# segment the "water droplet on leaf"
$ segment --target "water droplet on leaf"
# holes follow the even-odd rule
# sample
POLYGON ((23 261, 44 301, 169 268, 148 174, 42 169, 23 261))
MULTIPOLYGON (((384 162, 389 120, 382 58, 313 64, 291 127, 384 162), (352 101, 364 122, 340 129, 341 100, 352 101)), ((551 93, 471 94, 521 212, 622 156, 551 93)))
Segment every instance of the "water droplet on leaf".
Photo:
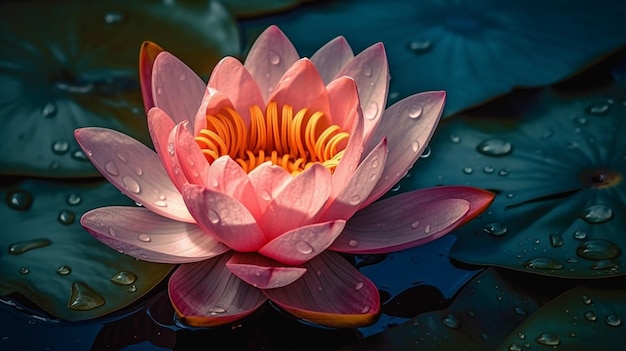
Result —
POLYGON ((66 154, 69 150, 70 146, 69 142, 62 140, 58 140, 53 142, 51 147, 53 152, 56 154, 61 155, 66 154))
POLYGON ((115 11, 111 11, 104 14, 104 22, 109 25, 119 25, 123 24, 126 20, 126 16, 123 13, 115 11))
POLYGON ((20 268, 19 273, 23 275, 29 274, 30 272, 29 268, 25 267, 21 267, 23 268, 20 268))
POLYGON ((85 311, 92 310, 105 304, 106 300, 87 284, 79 281, 72 284, 70 297, 68 303, 68 308, 72 310, 79 311, 85 311))
POLYGON ((494 157, 498 157, 505 156, 511 153, 513 149, 512 144, 508 141, 501 139, 494 138, 485 140, 476 146, 476 150, 480 153, 484 155, 494 157))
POLYGON ((550 245, 555 248, 560 247, 562 246, 564 242, 560 234, 550 234, 549 239, 550 241, 550 245))
POLYGON ((18 190, 8 193, 6 197, 6 201, 9 206, 14 209, 22 211, 28 210, 31 206, 33 202, 33 196, 29 192, 18 190))
POLYGON ((487 226, 483 227, 483 231, 489 235, 497 237, 502 236, 506 234, 508 230, 508 228, 502 224, 497 222, 486 225, 487 226))
POLYGON ((62 265, 57 268, 56 273, 60 275, 68 275, 72 272, 71 267, 64 265, 62 265))
POLYGON ((9 245, 8 249, 8 253, 12 255, 19 255, 31 250, 48 246, 52 244, 51 240, 43 238, 35 239, 23 241, 15 243, 9 245))
POLYGON ((603 260, 612 259, 618 257, 621 253, 620 248, 613 243, 607 240, 597 239, 589 240, 582 243, 577 247, 577 254, 581 257, 586 259, 595 260, 603 260))
POLYGON ((417 54, 423 54, 428 52, 433 48, 433 44, 431 41, 425 40, 422 40, 418 41, 412 41, 407 44, 407 47, 410 52, 417 54))
POLYGON ((620 317, 614 314, 609 314, 606 318, 606 324, 610 326, 617 327, 621 325, 622 323, 622 321, 620 317))
POLYGON ((114 275, 110 278, 111 282, 112 282, 118 285, 128 285, 132 284, 137 280, 137 276, 133 273, 132 272, 120 271, 114 275))
POLYGON ((57 109, 56 105, 52 102, 48 102, 43 108, 41 112, 44 117, 49 118, 54 117, 52 116, 56 115, 57 109))
POLYGON ((550 270, 558 270, 563 268, 563 265, 558 261, 554 259, 545 257, 537 257, 539 258, 534 258, 524 262, 523 267, 533 269, 550 270))
POLYGON ((561 341, 560 340, 557 335, 550 333, 541 333, 535 340, 537 343, 549 346, 555 346, 559 345, 561 341))
POLYGON ((62 210, 59 214, 57 218, 57 219, 61 224, 68 225, 74 223, 75 219, 75 214, 73 211, 67 210, 62 210))
POLYGON ((607 206, 603 205, 592 205, 583 212, 581 216, 586 222, 593 224, 602 223, 607 221, 611 219, 613 215, 612 209, 607 206))
POLYGON ((584 315, 585 319, 592 322, 597 320, 597 318, 596 314, 592 311, 587 311, 584 315))
POLYGON ((446 326, 452 329, 457 329, 461 326, 460 325, 457 318, 453 315, 452 314, 448 314, 442 318, 442 323, 446 326))
POLYGON ((581 230, 576 230, 573 234, 574 239, 583 240, 587 238, 587 233, 581 230))

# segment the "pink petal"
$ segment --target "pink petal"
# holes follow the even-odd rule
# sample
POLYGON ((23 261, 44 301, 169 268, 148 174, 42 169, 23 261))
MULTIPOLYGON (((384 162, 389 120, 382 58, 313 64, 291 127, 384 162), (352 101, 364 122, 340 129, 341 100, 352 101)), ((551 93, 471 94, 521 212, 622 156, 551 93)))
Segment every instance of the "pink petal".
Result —
POLYGON ((281 235, 271 241, 259 250, 260 253, 275 260, 288 265, 300 265, 310 260, 318 255, 328 248, 342 231, 346 222, 342 220, 314 224, 298 228, 281 235))
POLYGON ((152 77, 152 95, 155 105, 164 111, 171 117, 175 124, 185 121, 193 122, 193 117, 195 116, 203 96, 206 89, 206 85, 199 76, 180 60, 168 52, 162 52, 157 56, 153 66, 152 77))
POLYGON ((174 220, 193 223, 194 221, 186 207, 181 195, 172 183, 155 152, 133 138, 113 130, 93 127, 76 129, 74 133, 77 141, 90 160, 105 178, 130 198, 156 213, 174 220))
POLYGON ((185 201, 191 213, 201 228, 236 251, 247 252, 257 251, 266 243, 263 233, 252 215, 242 203, 226 194, 196 185, 190 184, 186 184, 183 191, 185 201))
POLYGON ((174 174, 171 159, 168 149, 169 141, 168 141, 171 131, 175 128, 175 124, 165 112, 156 107, 152 107, 148 112, 147 123, 152 142, 162 164, 169 177, 173 182, 179 192, 183 189, 178 185, 184 183, 184 174, 174 174))
POLYGON ((257 199, 257 195, 248 175, 241 167, 238 163, 228 156, 222 156, 213 162, 211 166, 211 170, 208 183, 211 186, 241 202, 257 220, 261 218, 261 211, 257 199))
POLYGON ((336 76, 340 69, 344 67, 346 63, 353 59, 354 57, 353 51, 344 37, 340 36, 330 41, 319 49, 319 50, 312 55, 311 60, 317 68, 323 80, 326 84, 330 83, 336 76))
POLYGON ((184 175, 185 182, 178 184, 180 190, 185 183, 196 184, 206 186, 209 177, 210 167, 199 146, 195 141, 193 136, 187 127, 188 122, 185 121, 178 124, 172 131, 169 136, 167 149, 172 163, 173 171, 176 180, 180 182, 180 172, 184 175))
POLYGON ((333 124, 340 126, 344 131, 350 131, 357 117, 363 117, 358 115, 357 111, 360 106, 360 102, 356 84, 352 78, 343 76, 334 80, 326 87, 328 95, 330 107, 330 116, 333 124))
POLYGON ((233 104, 235 109, 242 117, 246 125, 250 125, 250 112, 249 107, 255 105, 264 108, 265 104, 263 96, 260 91, 256 81, 240 61, 232 57, 224 57, 217 65, 214 69, 209 80, 208 86, 214 88, 223 93, 227 96, 233 104))
POLYGON ((261 213, 265 212, 267 207, 273 198, 282 190, 284 186, 291 182, 293 178, 286 170, 279 166, 274 165, 268 161, 253 169, 248 175, 257 195, 258 202, 261 213))
POLYGON ((296 176, 277 193, 268 205, 261 221, 263 230, 268 241, 286 232, 303 226, 311 223, 311 222, 325 204, 330 194, 330 188, 329 186, 331 178, 330 173, 325 167, 320 164, 315 164, 297 176, 296 176))
MULTIPOLYGON (((345 76, 352 77, 356 82, 361 103, 362 110, 365 117, 365 140, 371 140, 371 134, 376 128, 383 113, 386 103, 389 81, 388 65, 384 47, 380 42, 366 49, 357 55, 353 60, 349 62, 337 73, 336 77, 345 76)), ((380 138, 375 142, 377 143, 382 139, 380 138)))
POLYGON ((183 264, 174 272, 169 280, 168 289, 170 299, 181 320, 186 324, 193 326, 212 327, 226 325, 242 318, 250 314, 260 307, 266 300, 265 296, 259 290, 239 279, 228 270, 225 265, 231 257, 231 253, 226 253, 212 259, 196 263, 183 264))
POLYGON ((147 41, 143 42, 140 50, 139 65, 140 84, 143 98, 145 111, 147 112, 154 106, 154 100, 152 94, 152 73, 154 62, 159 53, 164 51, 161 47, 154 43, 147 41))
POLYGON ((246 58, 244 65, 255 79, 259 86, 260 92, 267 103, 268 98, 283 75, 299 57, 298 53, 290 41, 278 27, 274 26, 270 26, 260 35, 252 46, 246 58))
POLYGON ((226 263, 226 267, 234 274, 241 279, 251 285, 259 289, 278 288, 292 283, 299 278, 306 272, 306 268, 300 267, 285 267, 274 261, 266 257, 256 254, 252 254, 234 253, 232 258, 226 263))
POLYGON ((205 260, 221 254, 229 250, 229 248, 202 231, 197 225, 193 224, 174 221, 160 216, 144 208, 132 207, 102 207, 87 212, 81 218, 81 224, 97 239, 112 248, 138 259, 153 262, 178 264, 205 260))
POLYGON ((324 214, 320 217, 319 221, 324 221, 338 219, 343 219, 347 220, 359 209, 361 205, 367 198, 378 182, 384 170, 387 154, 387 144, 385 139, 363 160, 353 175, 337 195, 332 197, 324 210, 324 214))
POLYGON ((206 119, 207 115, 215 115, 226 107, 234 108, 234 107, 228 96, 212 87, 207 87, 199 107, 195 115, 193 132, 196 136, 201 129, 207 128, 207 121, 206 119))
POLYGON ((268 101, 276 101, 279 105, 288 104, 292 106, 294 113, 304 108, 308 109, 310 113, 318 111, 323 112, 330 123, 330 107, 325 85, 315 67, 309 59, 304 58, 297 61, 291 66, 277 84, 275 89, 268 99, 268 101))
POLYGON ((482 190, 469 187, 455 186, 446 186, 422 189, 401 194, 376 202, 356 213, 348 222, 346 228, 329 249, 337 251, 351 253, 387 253, 425 244, 446 234, 480 213, 493 201, 493 194, 482 190))
POLYGON ((378 127, 365 150, 370 150, 383 138, 387 138, 389 150, 384 172, 380 180, 362 207, 366 206, 379 198, 395 185, 408 171, 415 163, 427 145, 435 130, 442 112, 445 99, 445 92, 425 92, 408 97, 395 104, 386 110, 378 127))
POLYGON ((352 328, 364 326, 375 322, 380 310, 380 298, 375 285, 338 254, 326 251, 303 266, 308 270, 302 277, 293 283, 282 288, 262 290, 264 294, 277 305, 299 318, 330 327, 343 328, 352 328))

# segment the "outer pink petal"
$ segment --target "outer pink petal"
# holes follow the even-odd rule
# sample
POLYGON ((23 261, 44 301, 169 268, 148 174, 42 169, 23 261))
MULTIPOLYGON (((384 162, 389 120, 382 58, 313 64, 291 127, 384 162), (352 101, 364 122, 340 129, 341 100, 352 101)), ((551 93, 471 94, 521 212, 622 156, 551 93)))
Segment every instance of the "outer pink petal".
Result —
POLYGON ((360 207, 362 203, 366 200, 371 192, 375 187, 381 176, 385 167, 387 152, 387 143, 384 139, 363 161, 349 180, 337 195, 331 197, 323 214, 319 219, 321 221, 340 219, 348 220, 360 207))
POLYGON ((330 123, 330 110, 328 96, 325 86, 316 68, 309 59, 304 58, 297 61, 291 66, 278 83, 275 90, 270 96, 268 101, 277 101, 279 106, 287 103, 293 107, 294 113, 306 107, 311 112, 322 111, 330 123))
POLYGON ((286 170, 279 166, 274 165, 268 161, 253 169, 248 175, 257 195, 259 210, 263 213, 271 201, 293 178, 286 170))
POLYGON ((148 41, 142 42, 139 58, 139 69, 140 83, 144 104, 145 111, 147 112, 154 106, 154 100, 152 94, 152 73, 154 62, 159 53, 164 51, 161 47, 154 43, 148 41))
POLYGON ((193 118, 196 114, 204 93, 206 85, 199 76, 180 60, 168 52, 162 52, 157 56, 153 66, 152 77, 152 96, 154 100, 154 104, 168 114, 176 124, 183 121, 188 121, 193 122, 193 118))
POLYGON ((405 193, 379 201, 356 213, 349 221, 345 229, 330 248, 332 250, 351 253, 387 253, 425 244, 442 236, 474 217, 486 209, 493 199, 494 195, 488 192, 470 187, 453 186, 422 189, 405 193))
POLYGON ((263 234, 255 219, 243 204, 228 195, 197 185, 189 184, 184 186, 183 192, 185 201, 191 213, 200 227, 231 248, 237 251, 246 252, 254 252, 261 248, 266 242, 263 234))
POLYGON ((197 184, 207 186, 207 181, 209 177, 210 167, 200 148, 195 141, 193 136, 187 128, 188 121, 178 123, 169 135, 167 150, 171 158, 174 176, 177 177, 173 179, 179 179, 179 174, 183 173, 186 182, 178 185, 180 190, 185 183, 197 184))
POLYGON ((81 218, 81 224, 97 239, 112 248, 138 259, 153 262, 178 264, 205 260, 226 252, 229 248, 202 231, 197 225, 193 224, 174 221, 160 216, 144 208, 132 207, 102 207, 87 212, 81 218))
POLYGON ((262 289, 276 288, 291 284, 302 276, 306 272, 306 268, 300 267, 284 267, 277 262, 263 256, 256 254, 250 254, 234 253, 232 258, 226 263, 226 267, 234 274, 241 279, 251 285, 257 288, 262 289))
POLYGON ((338 220, 310 225, 298 228, 279 236, 267 244, 258 251, 260 253, 275 260, 288 265, 300 265, 310 260, 318 255, 331 245, 344 228, 346 222, 343 220, 338 220))
POLYGON ((231 257, 231 253, 226 253, 215 258, 200 262, 181 265, 172 275, 169 281, 168 290, 171 301, 181 320, 185 323, 192 326, 214 327, 228 324, 249 315, 261 306, 266 300, 265 296, 257 289, 241 280, 231 273, 225 266, 231 257))
POLYGON ((266 102, 280 79, 293 63, 299 59, 299 55, 290 41, 278 27, 274 26, 270 26, 260 35, 252 46, 246 58, 244 65, 255 79, 266 102))
POLYGON ((345 38, 340 36, 332 40, 323 46, 316 52, 312 55, 311 60, 317 68, 323 80, 326 84, 330 83, 345 64, 354 58, 354 55, 352 50, 345 38))
POLYGON ((175 127, 175 125, 171 118, 163 111, 156 107, 152 107, 148 112, 147 122, 153 145, 169 177, 180 193, 181 189, 178 184, 182 183, 182 180, 176 179, 180 177, 182 179, 183 175, 174 173, 173 170, 171 158, 168 149, 169 141, 168 141, 170 133, 175 127))
POLYGON ((427 92, 414 95, 404 99, 387 109, 378 127, 365 150, 370 150, 383 138, 387 138, 389 150, 384 172, 380 180, 362 207, 366 206, 379 198, 395 185, 408 171, 412 167, 427 145, 435 130, 442 112, 445 99, 445 92, 427 92))
POLYGON ((228 96, 234 106, 236 111, 241 115, 246 125, 249 125, 250 119, 250 115, 249 106, 256 105, 262 108, 266 105, 263 96, 260 91, 257 83, 252 76, 240 61, 232 57, 224 57, 217 65, 214 69, 208 82, 208 86, 214 88, 228 96))
POLYGON ((93 127, 77 129, 74 133, 79 144, 85 153, 94 165, 106 179, 132 199, 154 212, 174 220, 186 222, 194 222, 180 194, 172 183, 155 152, 133 138, 113 130, 93 127))
POLYGON ((288 231, 310 224, 315 217, 325 204, 330 194, 330 185, 331 175, 327 168, 319 164, 315 164, 297 176, 287 183, 283 188, 272 200, 268 205, 262 219, 262 227, 267 239, 270 240, 288 231))
POLYGON ((261 211, 258 202, 256 193, 248 175, 230 156, 222 156, 213 162, 211 166, 211 170, 208 183, 211 186, 241 202, 258 221, 261 217, 261 211))
POLYGON ((352 328, 364 326, 373 323, 376 319, 380 310, 380 300, 378 291, 375 285, 338 254, 326 251, 303 266, 308 270, 302 277, 293 283, 282 288, 262 290, 266 296, 283 309, 299 318, 323 325, 340 328, 352 328))
MULTIPOLYGON (((372 132, 375 130, 383 113, 386 103, 389 81, 389 72, 387 60, 384 47, 380 42, 366 49, 357 55, 353 60, 349 62, 337 73, 336 77, 346 76, 352 77, 356 82, 363 112, 365 117, 365 141, 370 140, 372 132)), ((375 142, 377 143, 382 139, 380 138, 375 142)))

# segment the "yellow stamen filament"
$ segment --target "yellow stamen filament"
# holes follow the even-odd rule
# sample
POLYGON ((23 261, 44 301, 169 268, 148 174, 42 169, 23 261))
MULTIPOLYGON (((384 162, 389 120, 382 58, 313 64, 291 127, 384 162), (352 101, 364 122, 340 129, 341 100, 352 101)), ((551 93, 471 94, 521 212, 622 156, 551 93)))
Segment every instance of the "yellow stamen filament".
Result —
POLYGON ((343 156, 345 146, 350 135, 337 125, 328 125, 326 116, 320 111, 311 113, 305 108, 294 113, 293 107, 289 105, 278 106, 277 102, 269 102, 264 113, 260 107, 255 105, 250 107, 250 121, 248 127, 237 111, 229 107, 225 107, 216 114, 206 116, 206 128, 200 130, 195 138, 209 164, 221 156, 228 155, 240 165, 244 171, 249 172, 263 163, 269 161, 273 164, 281 167, 295 176, 316 163, 320 163, 333 172, 343 156))

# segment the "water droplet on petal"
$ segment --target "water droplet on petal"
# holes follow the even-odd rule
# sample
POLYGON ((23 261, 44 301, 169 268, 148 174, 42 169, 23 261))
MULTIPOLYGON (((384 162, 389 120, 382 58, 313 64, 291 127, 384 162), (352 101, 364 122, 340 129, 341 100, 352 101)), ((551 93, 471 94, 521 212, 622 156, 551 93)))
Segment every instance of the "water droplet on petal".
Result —
POLYGON ((62 275, 68 275, 72 272, 71 267, 70 267, 66 265, 61 265, 57 268, 56 272, 57 274, 62 275))
POLYGON ((92 310, 105 304, 106 300, 88 285, 82 282, 73 282, 71 289, 71 294, 68 303, 68 308, 72 310, 79 311, 85 311, 92 310))
POLYGON ((356 240, 349 240, 348 243, 349 246, 352 247, 357 247, 358 245, 358 241, 356 240))
POLYGON ((611 219, 613 215, 612 209, 607 206, 603 205, 592 205, 583 212, 581 216, 586 222, 593 224, 602 223, 607 221, 611 219))
POLYGON ((159 207, 167 207, 167 202, 166 202, 162 200, 157 200, 153 202, 153 204, 159 207))
POLYGON ((133 193, 138 194, 142 191, 141 190, 140 186, 137 182, 136 180, 131 177, 127 176, 125 176, 121 178, 126 189, 133 193))
POLYGON ((448 314, 442 318, 442 323, 446 326, 452 329, 457 329, 461 326, 460 325, 457 318, 453 315, 452 314, 448 314))
POLYGON ((563 265, 558 261, 554 259, 545 257, 537 257, 539 258, 534 258, 527 261, 522 265, 526 268, 546 270, 558 270, 563 268, 563 265))
POLYGON ((210 315, 214 315, 221 314, 226 312, 226 309, 220 306, 214 306, 210 308, 209 307, 208 311, 210 315))
POLYGON ((366 63, 363 67, 363 74, 367 77, 371 77, 372 75, 372 67, 367 64, 366 63))
POLYGON ((622 323, 622 321, 620 317, 614 314, 609 314, 606 318, 606 324, 610 326, 617 327, 621 325, 622 323))
POLYGON ((8 247, 8 253, 12 255, 19 255, 31 250, 48 246, 52 244, 52 241, 44 238, 35 239, 23 241, 11 244, 8 247))
POLYGON ((476 150, 480 153, 484 155, 494 157, 498 157, 505 156, 511 153, 513 148, 511 143, 503 139, 494 138, 485 140, 476 146, 476 150))
POLYGON ((561 341, 560 340, 557 335, 550 333, 542 333, 534 340, 538 343, 544 345, 551 346, 555 346, 559 345, 561 341))
POLYGON ((364 306, 361 311, 362 314, 368 313, 370 311, 370 307, 368 306, 364 306))
POLYGON ((41 112, 44 117, 49 118, 53 117, 57 112, 57 108, 55 104, 52 102, 48 102, 43 108, 41 112))
POLYGON ((128 162, 128 155, 127 153, 122 151, 118 151, 116 154, 116 157, 123 162, 126 163, 128 162))
POLYGON ((270 50, 268 53, 269 61, 272 65, 278 65, 281 61, 281 57, 275 52, 270 50))
POLYGON ((213 210, 209 209, 207 212, 207 214, 208 218, 211 223, 215 224, 219 223, 221 219, 220 218, 219 214, 213 210))
POLYGON ((56 154, 61 155, 66 154, 69 150, 70 146, 69 142, 62 140, 58 140, 53 142, 51 147, 53 152, 56 154))
POLYGON ((372 168, 376 168, 378 167, 380 163, 378 159, 377 158, 373 160, 372 159, 371 166, 372 168))
POLYGON ((31 206, 33 202, 33 196, 28 192, 21 190, 17 190, 7 194, 6 199, 7 204, 12 208, 17 210, 24 211, 28 210, 31 206))
POLYGON ((168 143, 167 149, 169 154, 172 155, 174 155, 175 151, 175 145, 172 143, 168 143))
POLYGON ((356 205, 360 203, 361 201, 361 196, 357 194, 350 196, 349 203, 352 205, 356 205))
POLYGON ((612 259, 618 257, 621 253, 620 248, 613 243, 607 240, 596 239, 594 240, 589 240, 582 243, 578 246, 576 251, 579 256, 586 259, 595 260, 603 260, 612 259))
POLYGON ((418 152, 420 147, 419 141, 415 140, 411 143, 411 148, 413 152, 418 152))
POLYGON ((73 223, 74 223, 76 217, 74 212, 69 210, 62 210, 58 215, 57 219, 61 224, 65 225, 69 225, 73 223))
POLYGON ((143 234, 139 234, 137 238, 141 241, 144 242, 150 242, 151 240, 150 236, 142 233, 143 234))
POLYGON ((364 283, 363 282, 359 282, 355 285, 354 289, 358 291, 359 290, 363 288, 364 287, 364 283))
POLYGON ((142 176, 143 172, 143 169, 139 167, 136 167, 134 171, 135 171, 135 172, 138 176, 142 176))
POLYGON ((422 115, 423 111, 423 107, 419 105, 413 105, 409 107, 408 112, 409 117, 414 119, 418 118, 422 115))
POLYGON ((304 241, 298 241, 295 245, 297 250, 301 253, 304 254, 309 254, 313 253, 314 249, 308 242, 304 241))
POLYGON ((180 82, 181 81, 185 81, 186 79, 186 75, 183 73, 181 73, 178 78, 180 82))
POLYGON ((431 230, 431 226, 432 225, 428 224, 424 227, 424 232, 427 234, 429 234, 431 230))
POLYGON ((411 223, 411 228, 413 229, 417 229, 420 225, 421 222, 419 221, 415 221, 411 223))
POLYGON ((119 174, 119 172, 117 168, 113 162, 107 162, 105 165, 105 171, 110 174, 114 176, 120 175, 119 174))
POLYGON ((374 120, 376 117, 379 111, 379 107, 377 103, 373 101, 365 108, 364 115, 368 120, 374 120))
POLYGON ((110 279, 112 283, 119 285, 128 285, 132 284, 137 280, 137 276, 133 273, 131 272, 121 271, 113 275, 110 279))

